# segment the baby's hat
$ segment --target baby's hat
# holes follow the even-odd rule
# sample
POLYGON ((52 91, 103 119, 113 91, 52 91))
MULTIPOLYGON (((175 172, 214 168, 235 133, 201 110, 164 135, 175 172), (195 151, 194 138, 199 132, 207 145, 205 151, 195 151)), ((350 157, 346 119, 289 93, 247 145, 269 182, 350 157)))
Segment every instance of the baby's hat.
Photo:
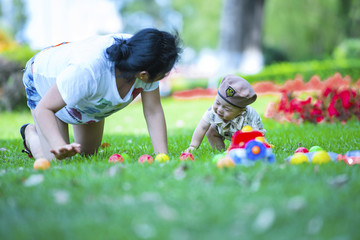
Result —
POLYGON ((254 102, 257 98, 257 96, 254 90, 250 84, 244 79, 238 76, 234 75, 226 75, 222 80, 219 87, 218 92, 219 96, 232 105, 241 108, 245 107, 250 104, 254 102))

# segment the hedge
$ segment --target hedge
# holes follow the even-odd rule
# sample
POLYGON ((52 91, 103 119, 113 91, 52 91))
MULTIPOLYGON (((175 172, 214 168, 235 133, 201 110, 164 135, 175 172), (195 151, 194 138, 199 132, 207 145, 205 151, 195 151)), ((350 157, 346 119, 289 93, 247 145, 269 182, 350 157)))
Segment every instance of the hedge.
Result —
POLYGON ((343 76, 348 75, 352 78, 353 81, 357 81, 360 77, 360 59, 342 59, 338 60, 328 60, 318 61, 298 62, 296 63, 292 62, 280 63, 271 65, 264 68, 260 73, 253 75, 243 75, 239 74, 251 83, 262 81, 272 81, 276 83, 281 84, 290 79, 295 79, 296 76, 300 74, 305 82, 309 81, 312 76, 317 75, 322 79, 326 79, 331 76, 332 76, 337 72, 343 76))

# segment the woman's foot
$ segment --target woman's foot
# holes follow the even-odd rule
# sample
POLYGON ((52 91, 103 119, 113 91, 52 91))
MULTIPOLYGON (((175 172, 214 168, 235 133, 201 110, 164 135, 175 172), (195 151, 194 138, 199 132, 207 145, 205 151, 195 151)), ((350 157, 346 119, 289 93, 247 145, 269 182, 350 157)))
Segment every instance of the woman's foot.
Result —
POLYGON ((23 140, 23 145, 24 149, 21 151, 25 153, 30 157, 28 158, 33 158, 33 156, 31 152, 27 146, 26 143, 25 133, 26 127, 30 124, 28 123, 23 125, 22 125, 20 129, 20 133, 23 140))

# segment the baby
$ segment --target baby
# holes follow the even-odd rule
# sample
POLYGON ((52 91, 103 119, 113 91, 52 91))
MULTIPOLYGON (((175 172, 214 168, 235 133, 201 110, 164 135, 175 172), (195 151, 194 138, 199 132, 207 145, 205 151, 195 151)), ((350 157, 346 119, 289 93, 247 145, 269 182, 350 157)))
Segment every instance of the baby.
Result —
POLYGON ((214 103, 205 113, 196 128, 192 137, 191 144, 184 152, 190 152, 199 147, 206 133, 206 135, 211 147, 215 147, 219 150, 224 150, 225 146, 224 139, 231 140, 232 135, 237 131, 248 125, 264 134, 266 132, 263 126, 261 118, 255 110, 248 105, 256 101, 257 96, 254 90, 246 80, 236 75, 228 75, 223 78, 220 84, 214 103))

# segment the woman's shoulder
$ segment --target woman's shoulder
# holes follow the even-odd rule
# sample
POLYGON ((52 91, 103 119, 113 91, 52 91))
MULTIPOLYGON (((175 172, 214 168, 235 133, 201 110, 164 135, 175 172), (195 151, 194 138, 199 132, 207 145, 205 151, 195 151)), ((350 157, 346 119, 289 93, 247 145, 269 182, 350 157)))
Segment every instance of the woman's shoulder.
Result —
POLYGON ((120 33, 116 33, 114 34, 100 35, 94 36, 79 42, 74 42, 74 48, 75 46, 79 49, 77 51, 75 48, 75 52, 79 51, 82 54, 78 54, 76 60, 81 62, 82 61, 101 60, 107 61, 106 53, 106 49, 115 43, 115 39, 127 39, 131 37, 133 35, 129 34, 120 33))

